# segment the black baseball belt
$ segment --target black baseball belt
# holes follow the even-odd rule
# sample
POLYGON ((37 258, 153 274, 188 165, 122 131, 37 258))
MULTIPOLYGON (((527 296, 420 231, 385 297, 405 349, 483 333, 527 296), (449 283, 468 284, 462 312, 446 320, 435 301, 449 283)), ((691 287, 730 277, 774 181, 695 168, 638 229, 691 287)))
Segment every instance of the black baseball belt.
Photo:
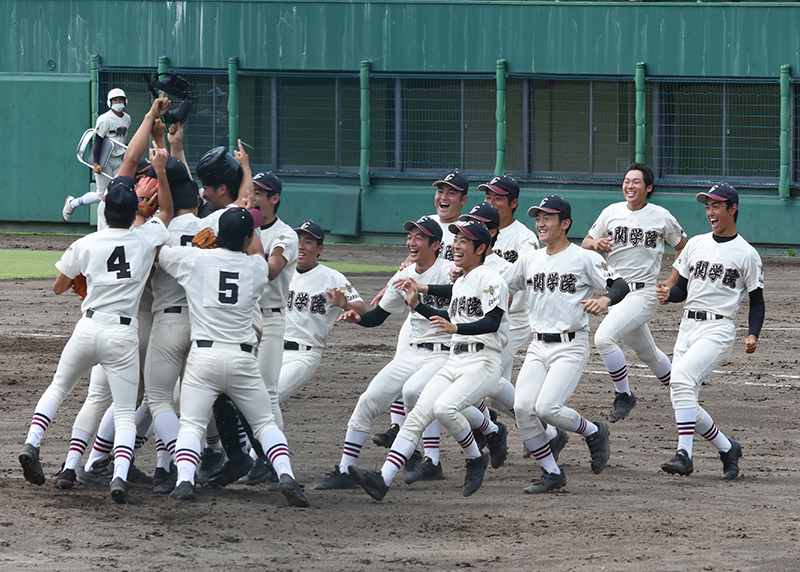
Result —
POLYGON ((544 333, 534 332, 534 338, 539 341, 546 343, 553 343, 568 342, 574 340, 575 336, 575 332, 553 333, 544 333))
POLYGON ((172 307, 169 307, 163 310, 163 312, 168 314, 177 313, 181 313, 182 311, 182 307, 180 306, 176 306, 172 307))
MULTIPOLYGON (((198 348, 210 348, 214 346, 215 342, 208 340, 197 340, 195 343, 198 348)), ((241 350, 248 353, 253 353, 253 346, 246 344, 225 344, 221 343, 218 345, 227 345, 229 346, 238 345, 241 350)))
POLYGON ((645 288, 647 284, 643 282, 636 282, 634 283, 628 283, 630 291, 634 291, 645 288))
POLYGON ((292 341, 284 341, 284 350, 295 351, 307 351, 313 348, 310 346, 302 345, 292 341))
POLYGON ((463 353, 473 353, 481 351, 486 347, 483 343, 463 343, 452 346, 453 353, 457 355, 463 353))
POLYGON ((686 318, 693 319, 698 321, 715 320, 720 320, 725 318, 725 316, 705 311, 698 311, 686 310, 686 318))
MULTIPOLYGON (((121 316, 117 316, 121 325, 129 325, 132 323, 132 319, 128 317, 121 316)), ((95 311, 93 310, 87 310, 85 314, 87 318, 91 318, 95 315, 95 311)))
POLYGON ((444 344, 438 343, 419 343, 414 345, 418 348, 425 349, 431 351, 438 351, 449 352, 451 347, 444 344))

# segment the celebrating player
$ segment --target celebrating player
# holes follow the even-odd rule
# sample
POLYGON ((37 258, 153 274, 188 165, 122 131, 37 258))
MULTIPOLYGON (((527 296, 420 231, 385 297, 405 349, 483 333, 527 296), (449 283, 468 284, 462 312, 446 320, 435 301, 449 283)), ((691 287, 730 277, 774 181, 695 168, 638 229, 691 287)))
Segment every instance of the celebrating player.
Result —
POLYGON ((675 218, 665 208, 646 202, 653 192, 654 173, 649 166, 634 162, 628 166, 622 188, 625 202, 613 204, 604 209, 582 242, 583 248, 600 252, 607 261, 628 283, 631 293, 621 302, 610 309, 595 333, 595 345, 608 370, 614 384, 615 398, 609 420, 615 422, 626 417, 637 402, 630 388, 625 356, 617 344, 623 339, 664 385, 669 386, 671 365, 668 357, 656 346, 648 326, 657 309, 656 284, 666 242, 674 247, 678 256, 686 243, 685 234, 675 218))
POLYGON ((566 235, 572 223, 570 203, 558 195, 550 195, 528 211, 529 216, 536 218, 536 228, 539 238, 548 247, 525 256, 503 275, 512 293, 527 290, 533 336, 517 380, 515 406, 517 424, 523 441, 542 468, 542 478, 524 490, 528 493, 541 493, 566 486, 566 475, 557 464, 541 421, 565 431, 575 432, 584 437, 590 451, 592 472, 599 474, 604 468, 610 455, 608 426, 601 422, 592 422, 564 404, 576 388, 589 357, 588 314, 596 315, 624 298, 628 291, 627 283, 598 254, 584 250, 570 243, 566 235), (607 294, 592 299, 594 291, 608 288, 607 294))
POLYGON ((670 390, 678 432, 678 449, 676 455, 661 467, 664 472, 686 476, 693 473, 692 448, 695 431, 717 448, 723 465, 722 480, 735 479, 739 473, 738 461, 742 454, 742 446, 719 431, 710 415, 698 403, 699 390, 704 379, 732 353, 736 336, 734 319, 747 292, 749 296, 748 334, 745 341, 745 353, 755 352, 765 313, 763 294, 763 266, 757 251, 738 234, 736 228, 739 199, 736 189, 725 182, 695 196, 699 202, 704 203, 712 232, 691 238, 675 262, 673 271, 668 281, 658 285, 658 298, 662 304, 685 301, 683 316, 673 354, 673 370, 670 390))

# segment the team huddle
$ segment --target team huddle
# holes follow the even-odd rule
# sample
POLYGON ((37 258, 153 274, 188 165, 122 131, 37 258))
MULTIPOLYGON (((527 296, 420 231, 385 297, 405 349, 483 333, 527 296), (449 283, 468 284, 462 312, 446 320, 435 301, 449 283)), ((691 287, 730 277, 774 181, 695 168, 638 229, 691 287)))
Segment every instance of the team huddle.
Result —
MULTIPOLYGON (((568 480, 557 459, 573 432, 586 442, 592 473, 601 474, 611 454, 609 424, 588 419, 568 406, 591 354, 589 316, 607 312, 592 338, 614 384, 615 396, 607 421, 614 423, 630 415, 636 404, 620 342, 624 342, 670 392, 678 434, 675 456, 660 467, 667 473, 689 476, 693 471, 692 448, 695 431, 719 450, 723 480, 738 477, 742 445, 724 435, 697 400, 703 380, 733 352, 736 335, 734 320, 746 293, 750 301, 745 352, 754 353, 764 318, 763 269, 758 252, 736 233, 740 197, 726 182, 696 195, 705 208, 712 232, 689 239, 669 211, 647 201, 654 190, 654 174, 646 164, 631 163, 622 186, 624 201, 605 207, 579 246, 570 242, 571 204, 556 194, 527 209, 536 233, 515 218, 521 188, 509 174, 477 186, 484 200, 464 214, 470 182, 457 168, 433 183, 436 214, 406 222, 408 258, 368 308, 346 277, 318 262, 324 247, 324 230, 312 219, 292 228, 277 217, 283 185, 271 171, 252 175, 243 146, 232 155, 220 146, 206 153, 195 167, 205 204, 183 154, 182 123, 164 126, 170 100, 156 98, 120 160, 94 170, 107 169, 110 181, 102 192, 102 229, 74 242, 57 263, 56 295, 74 288, 82 297, 82 316, 63 351, 53 381, 38 402, 19 459, 25 479, 40 486, 47 481, 39 459, 42 439, 60 404, 91 368, 89 394, 75 421, 67 459, 52 485, 65 489, 81 484, 107 486, 115 503, 128 504, 130 482, 152 483, 154 491, 179 500, 193 500, 197 483, 217 488, 241 480, 282 492, 290 506, 307 507, 310 501, 294 475, 280 406, 315 375, 335 321, 379 328, 392 313, 407 313, 394 357, 373 379, 358 400, 346 425, 340 461, 314 488, 318 490, 362 488, 374 499, 383 500, 398 473, 406 483, 446 478, 439 455, 442 428, 461 446, 465 460, 463 496, 479 491, 488 468, 500 469, 508 456, 508 431, 498 413, 517 424, 524 456, 536 459, 542 475, 523 491, 534 494, 562 489, 568 480), (672 361, 655 344, 648 326, 659 304, 685 303, 672 361), (390 450, 380 471, 366 471, 356 464, 377 418, 388 410, 393 424, 371 441, 390 450), (155 434, 157 465, 152 478, 135 467, 135 452, 155 434), (670 277, 659 283, 658 275, 667 243, 678 253, 670 277), (514 384, 511 379, 514 356, 525 347, 525 359, 514 384), (80 464, 93 436, 95 440, 85 465, 80 464)), ((120 118, 126 99, 120 89, 109 92, 109 112, 120 118)), ((65 201, 64 219, 98 195, 65 201)))

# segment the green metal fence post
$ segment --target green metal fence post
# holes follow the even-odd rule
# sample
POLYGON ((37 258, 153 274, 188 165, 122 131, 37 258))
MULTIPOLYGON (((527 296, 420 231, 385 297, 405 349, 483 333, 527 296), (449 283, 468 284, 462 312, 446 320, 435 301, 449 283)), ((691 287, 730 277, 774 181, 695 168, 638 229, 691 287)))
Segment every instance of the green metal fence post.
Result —
POLYGON ((360 92, 361 96, 360 103, 361 135, 360 172, 360 185, 362 189, 368 188, 370 183, 369 173, 370 151, 371 144, 370 133, 370 96, 369 73, 369 61, 363 59, 360 66, 360 92))
POLYGON ((635 103, 635 122, 636 126, 635 137, 635 161, 639 163, 644 163, 645 157, 645 142, 646 136, 645 113, 646 102, 645 83, 645 62, 640 62, 636 64, 635 83, 636 96, 635 103))
POLYGON ((98 72, 100 56, 98 55, 91 55, 90 60, 91 73, 90 86, 91 100, 90 105, 90 109, 92 117, 92 126, 96 125, 98 115, 99 81, 99 70, 98 72))
POLYGON ((238 97, 238 57, 229 57, 228 72, 229 85, 228 104, 229 126, 229 150, 232 154, 238 147, 239 112, 238 97))
POLYGON ((159 56, 158 65, 158 74, 165 74, 168 72, 169 64, 169 56, 159 56))
POLYGON ((505 173, 506 135, 506 84, 505 80, 506 62, 504 59, 498 59, 496 66, 496 82, 497 86, 496 119, 497 123, 496 144, 497 145, 495 175, 500 176, 505 173))
POLYGON ((789 129, 790 131, 790 110, 791 106, 790 93, 790 65, 782 65, 780 79, 781 107, 780 157, 779 195, 781 200, 786 200, 789 198, 790 174, 789 168, 790 146, 789 129))

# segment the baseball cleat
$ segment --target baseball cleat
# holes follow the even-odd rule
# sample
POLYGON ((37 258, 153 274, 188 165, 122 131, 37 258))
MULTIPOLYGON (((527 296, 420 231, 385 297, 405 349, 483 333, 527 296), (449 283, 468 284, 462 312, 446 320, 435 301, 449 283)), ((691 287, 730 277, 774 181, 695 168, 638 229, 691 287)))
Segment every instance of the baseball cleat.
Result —
POLYGON ((421 478, 422 470, 421 466, 423 459, 422 453, 416 449, 411 457, 407 461, 404 466, 403 481, 408 484, 415 482, 421 478))
POLYGON ((562 488, 566 485, 566 477, 562 468, 560 473, 550 473, 542 469, 542 477, 537 481, 525 488, 524 492, 528 494, 537 494, 544 493, 562 488))
POLYGON ((127 481, 132 484, 153 484, 154 479, 139 469, 132 463, 129 468, 127 477, 127 481))
POLYGON ((399 424, 392 423, 389 429, 384 433, 376 434, 372 436, 372 441, 377 445, 387 448, 391 448, 394 440, 398 433, 400 428, 399 424))
POLYGON ((110 488, 111 496, 112 500, 118 504, 128 504, 128 493, 129 483, 124 480, 120 477, 116 477, 111 481, 110 488))
POLYGON ((35 447, 29 443, 25 443, 22 448, 18 458, 23 471, 24 478, 29 482, 40 486, 44 484, 45 480, 45 475, 40 463, 40 447, 35 447))
POLYGON ((316 483, 313 488, 317 490, 341 490, 357 488, 357 484, 348 473, 342 473, 337 465, 332 472, 324 479, 316 483))
POLYGON ((661 465, 662 470, 670 474, 677 474, 683 476, 689 476, 693 471, 693 462, 686 451, 682 449, 679 449, 674 457, 669 461, 661 465))
POLYGON ((474 493, 481 487, 486 469, 490 463, 489 456, 482 452, 480 457, 466 460, 466 473, 462 493, 464 497, 470 496, 474 493))
POLYGON ((612 408, 612 411, 607 418, 613 423, 623 419, 628 416, 628 415, 636 404, 637 400, 633 394, 623 393, 616 392, 612 408))
POLYGON ((474 439, 480 451, 487 447, 487 440, 485 435, 478 429, 473 429, 472 431, 474 439))
POLYGON ((497 421, 498 431, 490 434, 486 436, 486 440, 489 452, 492 468, 497 469, 503 465, 507 457, 507 427, 503 424, 497 421))
POLYGON ((62 217, 65 222, 69 222, 72 214, 75 210, 76 207, 71 206, 71 202, 75 198, 72 196, 68 196, 65 200, 64 206, 62 210, 62 217))
POLYGON ((609 428, 604 422, 594 422, 598 428, 597 432, 585 438, 587 444, 591 455, 591 465, 592 471, 596 474, 600 474, 605 467, 610 456, 609 428))
POLYGON ((171 463, 169 472, 162 468, 156 469, 156 474, 154 475, 153 482, 154 485, 153 492, 157 494, 168 494, 172 492, 176 486, 178 474, 177 468, 174 463, 171 463))
POLYGON ((742 457, 742 447, 737 441, 730 439, 731 447, 729 451, 725 452, 718 452, 723 465, 723 473, 720 479, 727 480, 731 480, 736 478, 739 474, 738 459, 742 457))
POLYGON ((210 486, 215 488, 219 487, 223 487, 238 480, 247 474, 254 465, 253 459, 248 455, 242 454, 240 458, 236 460, 229 459, 223 466, 212 475, 208 482, 210 486))
POLYGON ((382 501, 390 488, 386 483, 380 471, 373 472, 369 472, 352 465, 348 469, 349 474, 355 483, 362 487, 367 494, 375 500, 382 501))
POLYGON ((55 478, 53 484, 54 487, 60 489, 71 489, 75 485, 76 479, 76 473, 74 469, 62 469, 55 478))
POLYGON ((89 486, 109 486, 112 478, 112 474, 107 467, 95 467, 90 471, 86 471, 83 466, 79 466, 76 472, 76 478, 79 483, 89 486))
POLYGON ((308 498, 303 491, 299 484, 287 473, 280 475, 279 484, 280 491, 284 496, 290 506, 305 508, 309 507, 310 503, 308 498))
POLYGON ((275 474, 273 469, 267 458, 258 457, 255 461, 253 466, 244 478, 243 483, 252 486, 265 482, 270 481, 275 474))
POLYGON ((216 451, 210 448, 204 448, 196 475, 196 484, 206 484, 214 473, 222 467, 225 460, 225 455, 223 451, 216 451))
POLYGON ((181 500, 185 501, 194 500, 195 496, 194 495, 195 485, 189 481, 182 481, 169 493, 169 498, 177 500, 181 500))
POLYGON ((421 481, 436 480, 442 480, 444 479, 441 462, 434 464, 431 459, 426 456, 421 464, 422 473, 420 479, 421 481))
MULTIPOLYGON (((566 445, 569 439, 569 435, 565 431, 561 429, 557 429, 557 434, 554 438, 549 441, 551 452, 557 464, 560 453, 566 445)), ((527 455, 530 456, 530 453, 527 455)))

